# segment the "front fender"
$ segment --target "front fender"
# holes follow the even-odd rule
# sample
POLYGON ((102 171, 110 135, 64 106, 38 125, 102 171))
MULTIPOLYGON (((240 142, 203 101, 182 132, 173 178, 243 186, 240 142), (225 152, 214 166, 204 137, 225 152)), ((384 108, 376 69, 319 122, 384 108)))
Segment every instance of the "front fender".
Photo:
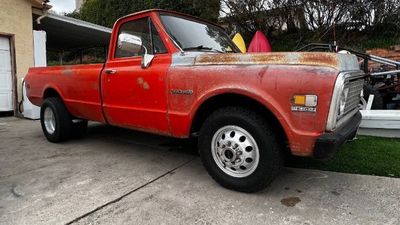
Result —
POLYGON ((255 100, 261 104, 272 113, 281 124, 287 136, 293 154, 300 155, 312 155, 316 137, 325 131, 326 121, 334 84, 338 71, 334 69, 325 67, 310 66, 258 65, 214 65, 212 66, 177 66, 172 68, 169 73, 168 84, 168 116, 171 132, 174 136, 183 137, 189 136, 191 124, 199 107, 209 99, 222 94, 230 93, 242 95, 255 100), (312 94, 318 96, 317 113, 305 112, 291 112, 291 100, 295 94, 312 94), (170 90, 188 91, 192 95, 175 94, 170 90))
POLYGON ((285 111, 282 108, 270 94, 264 92, 260 89, 254 89, 250 91, 242 86, 229 86, 227 87, 219 87, 219 89, 209 90, 203 94, 193 106, 189 113, 191 124, 192 124, 197 112, 201 106, 211 99, 223 95, 228 95, 230 94, 242 96, 247 98, 253 100, 261 105, 267 110, 271 112, 284 128, 286 127, 289 129, 285 129, 285 133, 290 133, 290 126, 285 119, 285 115, 281 113, 285 111))

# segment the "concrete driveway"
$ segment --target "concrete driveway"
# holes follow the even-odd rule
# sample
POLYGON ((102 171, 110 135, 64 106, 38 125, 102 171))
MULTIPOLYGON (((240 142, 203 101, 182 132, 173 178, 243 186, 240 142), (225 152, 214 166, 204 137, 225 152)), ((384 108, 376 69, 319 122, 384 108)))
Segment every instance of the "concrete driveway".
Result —
POLYGON ((92 123, 86 138, 61 144, 52 144, 47 142, 42 134, 39 122, 12 118, 0 118, 0 224, 299 224, 303 225, 318 224, 400 224, 400 179, 355 175, 318 171, 286 168, 275 182, 263 192, 252 194, 246 194, 235 192, 222 188, 211 179, 201 165, 195 147, 189 142, 166 138, 92 123))

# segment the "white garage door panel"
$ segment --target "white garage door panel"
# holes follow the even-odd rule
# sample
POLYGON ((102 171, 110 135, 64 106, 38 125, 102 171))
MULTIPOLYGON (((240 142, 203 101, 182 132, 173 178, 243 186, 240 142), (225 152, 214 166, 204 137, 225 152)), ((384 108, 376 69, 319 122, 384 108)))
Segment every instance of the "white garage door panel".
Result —
MULTIPOLYGON (((12 84, 11 76, 11 72, 3 71, 0 70, 0 93, 3 93, 9 91, 11 92, 11 82, 12 84)), ((1 53, 0 56, 1 58, 1 53)))
POLYGON ((9 39, 4 37, 0 37, 0 50, 2 50, 9 51, 10 49, 9 39))
POLYGON ((8 38, 0 37, 0 111, 9 111, 13 110, 12 101, 12 83, 11 62, 10 47, 10 43, 8 38))
POLYGON ((0 111, 4 111, 2 112, 8 111, 12 111, 13 109, 11 101, 12 100, 12 96, 11 92, 10 94, 1 94, 0 92, 0 111))
POLYGON ((0 48, 0 71, 3 72, 11 72, 11 66, 10 51, 2 50, 0 48))

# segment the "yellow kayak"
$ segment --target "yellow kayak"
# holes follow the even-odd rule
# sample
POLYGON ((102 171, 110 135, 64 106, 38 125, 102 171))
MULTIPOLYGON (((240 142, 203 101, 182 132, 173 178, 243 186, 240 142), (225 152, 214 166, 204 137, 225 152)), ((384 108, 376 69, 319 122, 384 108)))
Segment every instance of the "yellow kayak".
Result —
POLYGON ((240 50, 242 53, 246 53, 247 51, 246 45, 244 40, 240 33, 236 33, 233 39, 232 40, 240 50))

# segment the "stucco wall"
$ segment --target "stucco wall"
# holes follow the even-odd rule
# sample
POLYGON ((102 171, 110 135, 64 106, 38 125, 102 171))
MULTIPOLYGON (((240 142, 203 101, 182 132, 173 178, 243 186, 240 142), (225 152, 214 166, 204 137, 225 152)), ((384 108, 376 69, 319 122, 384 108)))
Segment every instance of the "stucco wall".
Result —
POLYGON ((30 0, 0 0, 0 33, 5 33, 14 35, 15 45, 16 70, 16 74, 18 79, 18 86, 17 88, 19 101, 21 98, 21 78, 25 77, 29 68, 33 66, 34 62, 33 55, 33 45, 32 22, 32 6, 30 0))

